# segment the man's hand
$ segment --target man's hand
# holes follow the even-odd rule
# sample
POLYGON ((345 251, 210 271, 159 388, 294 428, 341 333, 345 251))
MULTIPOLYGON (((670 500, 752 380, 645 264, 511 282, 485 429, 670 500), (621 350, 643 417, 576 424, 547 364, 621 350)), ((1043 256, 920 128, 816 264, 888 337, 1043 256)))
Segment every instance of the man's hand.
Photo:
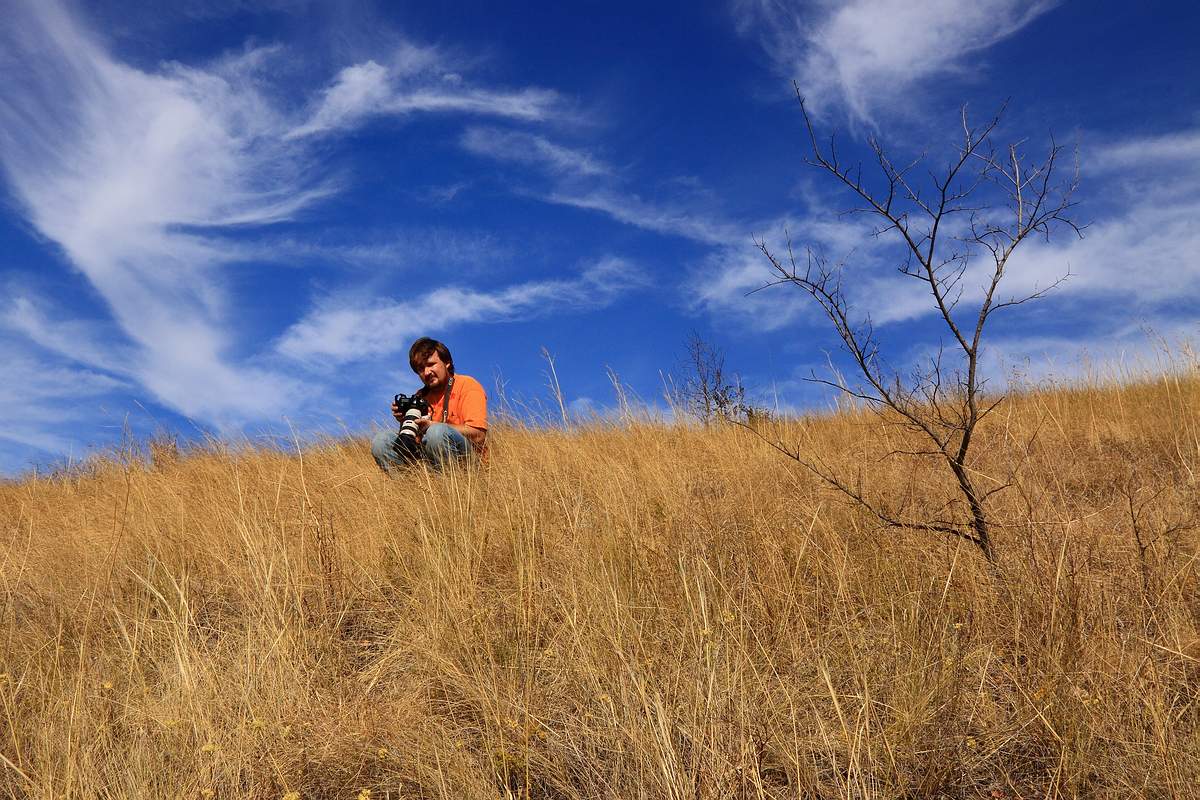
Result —
POLYGON ((428 416, 416 418, 415 422, 417 426, 418 435, 423 436, 429 427, 434 421, 428 416))
POLYGON ((403 417, 397 404, 394 401, 391 405, 391 410, 395 419, 399 422, 403 422, 403 417))

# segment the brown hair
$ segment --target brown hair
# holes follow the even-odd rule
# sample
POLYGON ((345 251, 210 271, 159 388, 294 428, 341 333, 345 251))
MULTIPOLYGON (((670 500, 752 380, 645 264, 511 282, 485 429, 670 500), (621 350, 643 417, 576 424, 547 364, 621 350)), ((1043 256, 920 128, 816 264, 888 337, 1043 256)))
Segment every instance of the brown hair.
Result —
POLYGON ((432 353, 436 352, 441 360, 447 364, 449 373, 454 374, 453 360, 449 350, 445 344, 437 340, 427 337, 420 337, 410 347, 409 358, 410 366, 414 372, 419 374, 421 368, 428 359, 432 353))

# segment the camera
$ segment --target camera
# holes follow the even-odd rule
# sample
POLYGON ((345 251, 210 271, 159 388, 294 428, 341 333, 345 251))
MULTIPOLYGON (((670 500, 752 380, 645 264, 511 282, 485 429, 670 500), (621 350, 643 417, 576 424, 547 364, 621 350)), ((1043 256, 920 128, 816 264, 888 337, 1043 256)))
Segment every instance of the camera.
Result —
POLYGON ((427 401, 420 397, 401 394, 395 394, 394 403, 398 409, 397 413, 401 416, 400 441, 410 449, 415 449, 417 440, 418 427, 416 420, 428 414, 429 408, 427 401))

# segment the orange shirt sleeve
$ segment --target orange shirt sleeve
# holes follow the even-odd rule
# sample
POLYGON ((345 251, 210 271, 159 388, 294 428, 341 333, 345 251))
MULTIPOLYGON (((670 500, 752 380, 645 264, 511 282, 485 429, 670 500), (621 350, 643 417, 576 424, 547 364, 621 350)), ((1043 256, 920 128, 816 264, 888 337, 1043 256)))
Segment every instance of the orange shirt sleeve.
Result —
POLYGON ((486 392, 478 381, 468 376, 459 376, 462 383, 462 395, 459 404, 459 415, 461 420, 458 424, 486 430, 488 426, 487 421, 487 403, 486 392))

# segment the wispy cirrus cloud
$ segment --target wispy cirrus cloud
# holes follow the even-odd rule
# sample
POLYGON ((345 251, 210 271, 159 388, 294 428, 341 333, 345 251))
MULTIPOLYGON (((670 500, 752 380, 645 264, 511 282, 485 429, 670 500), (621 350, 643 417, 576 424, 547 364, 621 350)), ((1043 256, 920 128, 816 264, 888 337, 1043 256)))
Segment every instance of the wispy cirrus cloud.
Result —
MULTIPOLYGON (((808 251, 845 265, 852 275, 869 275, 871 268, 878 266, 880 255, 886 245, 875 236, 868 221, 862 217, 839 216, 835 210, 824 213, 811 209, 807 215, 778 218, 758 223, 751 229, 755 238, 743 237, 728 240, 705 257, 690 271, 685 285, 690 306, 719 318, 729 319, 754 330, 770 332, 815 319, 819 313, 811 298, 794 286, 778 285, 779 277, 759 247, 761 241, 780 262, 787 263, 789 242, 793 245, 797 262, 802 270, 808 251)), ((854 279, 847 282, 851 289, 860 288, 866 281, 854 279)))
POLYGON ((19 338, 0 335, 0 361, 4 362, 5 378, 0 384, 0 472, 13 473, 33 463, 33 454, 39 452, 66 453, 74 451, 81 454, 90 437, 86 433, 94 430, 99 416, 98 409, 104 399, 129 388, 126 382, 102 372, 55 360, 51 361, 19 338))
POLYGON ((467 129, 460 140, 462 147, 473 154, 508 162, 542 167, 554 174, 587 177, 610 175, 613 171, 611 167, 589 152, 554 143, 545 137, 520 131, 503 130, 492 127, 475 126, 467 129))
POLYGON ((285 139, 295 139, 332 132, 359 124, 365 119, 376 116, 404 116, 422 112, 474 114, 529 121, 542 121, 560 112, 561 97, 553 90, 530 88, 513 91, 501 91, 467 87, 458 73, 445 71, 435 50, 410 49, 412 54, 401 60, 399 67, 386 67, 372 60, 344 68, 330 87, 325 90, 308 118, 285 134, 285 139))
POLYGON ((264 261, 284 261, 293 265, 336 265, 340 268, 378 272, 382 270, 403 269, 406 265, 421 264, 452 265, 466 267, 470 273, 485 265, 491 266, 510 260, 516 251, 515 245, 507 238, 483 229, 456 229, 443 226, 399 226, 385 235, 369 235, 316 238, 270 237, 248 249, 264 261))
POLYGON ((541 198, 549 202, 602 213, 617 221, 645 230, 684 238, 711 245, 726 244, 740 239, 748 241, 746 228, 703 211, 669 203, 662 204, 646 201, 637 194, 606 188, 579 190, 562 187, 546 194, 541 198))
POLYGON ((205 230, 267 224, 289 218, 335 189, 331 184, 307 179, 292 151, 278 140, 279 116, 250 80, 171 64, 153 75, 117 62, 59 6, 52 3, 18 3, 0 35, 7 58, 20 63, 20 81, 6 81, 0 91, 0 162, 19 202, 35 227, 55 243, 95 288, 136 355, 130 366, 138 382, 165 403, 189 415, 224 421, 245 411, 270 411, 254 398, 287 388, 285 377, 234 365, 226 355, 232 343, 225 325, 225 295, 219 279, 219 268, 241 257, 236 245, 211 239, 205 230))
MULTIPOLYGON (((1115 321, 1168 327, 1175 324, 1171 307, 1200 301, 1200 200, 1194 190, 1200 175, 1200 138, 1193 129, 1111 140, 1082 154, 1084 187, 1096 201, 1084 207, 1097 209, 1082 238, 1060 228, 1052 238, 1032 237, 1026 240, 1007 263, 999 299, 1021 298, 1066 278, 1042 303, 1065 304, 1086 300, 1090 314, 1106 307, 1105 317, 1115 321)), ((874 318, 880 323, 904 321, 931 312, 926 285, 894 273, 878 280, 862 299, 883 306, 883 313, 874 318)), ((992 266, 989 258, 978 258, 971 264, 962 283, 964 304, 979 303, 992 266)))
POLYGON ((1049 380, 1077 380, 1122 381, 1160 377, 1166 372, 1196 367, 1196 345, 1200 340, 1200 325, 1179 321, 1161 321, 1156 323, 1130 316, 1111 320, 1104 327, 1078 331, 1071 335, 1027 334, 1009 330, 994 338, 985 352, 981 367, 988 379, 997 384, 1035 385, 1049 380))
POLYGON ((1200 130, 1190 129, 1153 135, 1131 137, 1102 144, 1087 154, 1087 166, 1094 175, 1119 170, 1159 170, 1163 165, 1177 166, 1184 165, 1200 170, 1200 130))
POLYGON ((911 89, 922 80, 963 70, 965 58, 1011 36, 1057 4, 1056 0, 870 0, 810 3, 799 0, 735 0, 733 7, 740 32, 758 38, 782 74, 796 81, 817 114, 842 107, 859 120, 871 122, 877 109, 898 102, 897 97, 912 103, 911 89))
POLYGON ((520 192, 545 202, 600 213, 620 223, 655 233, 679 237, 708 245, 723 245, 738 240, 750 242, 745 227, 725 219, 711 210, 673 201, 653 202, 626 188, 620 175, 602 159, 585 149, 568 147, 541 136, 525 132, 476 127, 468 129, 460 139, 460 145, 471 154, 498 161, 528 166, 551 178, 548 188, 520 188, 520 192))
MULTIPOLYGON (((1161 356, 1164 347, 1147 330, 1177 343, 1200 338, 1192 309, 1200 302, 1200 200, 1193 189, 1200 176, 1200 161, 1192 157, 1194 130, 1110 140, 1082 156, 1085 188, 1107 202, 1080 237, 1062 228, 1050 239, 1028 238, 1009 260, 996 300, 1024 298, 1067 276, 1050 294, 1027 305, 992 318, 985 350, 988 374, 1000 382, 1014 372, 1027 378, 1080 376, 1090 369, 1130 368, 1161 356)), ((863 218, 854 216, 822 229, 804 223, 776 223, 768 238, 776 255, 786 254, 781 230, 789 227, 800 259, 809 244, 834 262, 844 262, 843 288, 854 318, 870 319, 886 340, 897 343, 896 332, 915 330, 905 324, 935 318, 938 312, 926 284, 897 272, 899 247, 886 235, 876 239, 863 218)), ((771 278, 762 254, 729 252, 712 256, 709 283, 698 285, 696 305, 725 318, 739 319, 756 329, 768 332, 793 323, 827 326, 815 304, 799 288, 783 285, 740 299, 771 278)), ((969 316, 977 311, 990 275, 991 261, 985 255, 972 261, 961 280, 962 293, 956 313, 969 316)), ((896 352, 901 362, 923 352, 929 341, 918 337, 919 346, 908 353, 896 352)))
POLYGON ((84 364, 112 375, 131 376, 133 367, 137 361, 135 348, 123 344, 113 344, 117 339, 112 325, 95 320, 53 316, 52 304, 43 297, 19 286, 15 279, 6 283, 10 299, 8 305, 0 309, 0 330, 15 334, 46 351, 77 364, 84 364))
POLYGON ((406 346, 409 338, 429 329, 432 319, 443 329, 472 322, 508 320, 605 307, 629 290, 645 284, 646 279, 636 265, 623 259, 608 257, 588 267, 577 278, 528 282, 489 292, 451 286, 438 289, 414 300, 390 301, 369 306, 357 302, 328 304, 292 326, 277 342, 277 350, 283 356, 300 361, 343 362, 392 354, 406 346))
POLYGON ((537 120, 556 112, 559 95, 536 87, 502 91, 469 85, 436 50, 398 42, 391 58, 351 65, 306 104, 301 89, 272 82, 273 63, 289 55, 282 44, 253 49, 199 66, 168 63, 142 70, 119 60, 60 3, 20 0, 8 7, 0 36, 0 67, 14 79, 0 83, 0 165, 20 209, 40 234, 55 244, 97 294, 112 323, 88 328, 97 336, 73 341, 61 333, 79 326, 71 312, 30 296, 12 294, 0 306, 8 328, 87 369, 106 371, 177 412, 222 427, 275 416, 295 394, 296 380, 243 340, 245 299, 236 296, 228 268, 273 260, 262 248, 261 227, 297 218, 345 187, 324 169, 311 140, 334 135, 381 115, 454 114, 537 120))
POLYGON ((719 319, 727 320, 757 331, 774 332, 809 317, 812 312, 807 296, 775 287, 766 288, 774 280, 765 257, 752 246, 720 248, 702 259, 690 272, 685 291, 689 306, 719 319))

